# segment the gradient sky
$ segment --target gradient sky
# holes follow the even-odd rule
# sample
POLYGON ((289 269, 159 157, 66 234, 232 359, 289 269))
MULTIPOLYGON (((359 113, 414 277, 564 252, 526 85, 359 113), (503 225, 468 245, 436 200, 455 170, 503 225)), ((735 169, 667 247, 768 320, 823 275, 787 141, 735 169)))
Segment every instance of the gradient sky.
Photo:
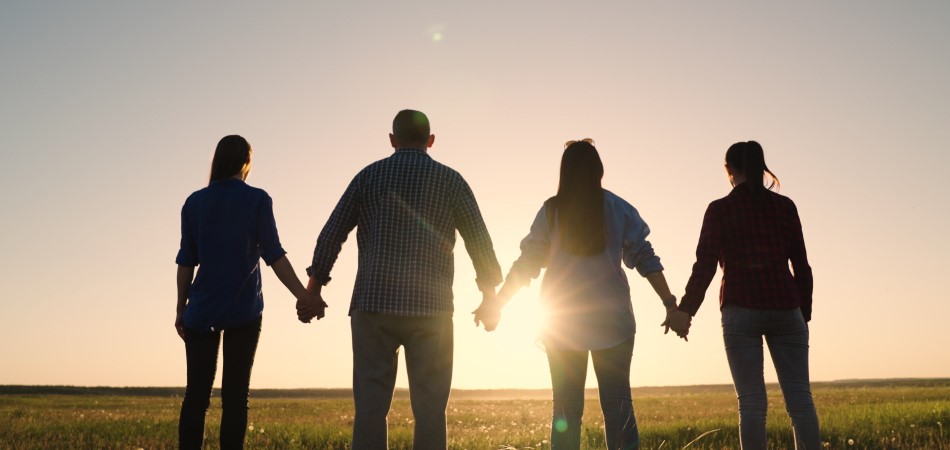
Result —
MULTIPOLYGON (((308 265, 318 233, 351 177, 364 166, 391 153, 387 136, 393 115, 405 107, 427 112, 437 139, 431 156, 463 173, 478 198, 502 265, 507 271, 541 202, 554 193, 563 141, 594 137, 606 166, 605 187, 634 203, 653 230, 651 237, 676 295, 683 294, 706 204, 730 191, 722 166, 724 152, 733 142, 752 139, 763 143, 768 163, 799 208, 815 278, 811 378, 950 377, 949 296, 943 287, 950 267, 950 199, 946 183, 950 161, 950 3, 940 0, 904 2, 551 2, 247 2, 3 1, 0 9, 0 188, 6 193, 0 230, 2 298, 0 302, 0 384, 184 386, 184 346, 173 329, 180 208, 187 195, 205 185, 213 147, 224 134, 243 134, 254 146, 254 168, 248 182, 271 193, 282 242, 299 274, 308 265)), ((347 309, 356 268, 355 233, 344 247, 324 296, 331 306, 325 320, 304 326, 295 319, 294 300, 266 268, 264 327, 251 384, 255 388, 349 387, 351 379, 351 347, 347 309)), ((534 344, 539 306, 537 284, 516 296, 494 334, 473 327, 469 313, 479 302, 470 261, 460 241, 457 247, 455 388, 545 388, 550 386, 546 357, 534 344)), ((638 330, 632 372, 634 386, 730 383, 717 313, 717 275, 686 343, 661 332, 663 308, 645 280, 629 271, 638 330)))

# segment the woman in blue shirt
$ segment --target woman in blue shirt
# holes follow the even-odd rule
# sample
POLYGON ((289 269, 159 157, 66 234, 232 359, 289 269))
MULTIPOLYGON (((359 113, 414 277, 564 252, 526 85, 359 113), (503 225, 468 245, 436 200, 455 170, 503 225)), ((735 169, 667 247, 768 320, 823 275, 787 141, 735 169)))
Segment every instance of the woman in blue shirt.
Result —
POLYGON ((611 449, 638 449, 639 439, 632 403, 629 377, 635 330, 635 323, 627 279, 620 262, 647 278, 669 312, 675 310, 676 299, 669 290, 660 262, 647 238, 650 231, 636 209, 622 198, 602 188, 603 165, 591 139, 567 142, 562 158, 557 195, 544 202, 533 223, 529 234, 521 242, 521 256, 513 265, 497 297, 483 303, 475 313, 476 326, 481 320, 488 331, 493 330, 500 317, 500 309, 520 288, 539 276, 541 269, 547 267, 541 288, 542 302, 546 315, 542 336, 549 362, 552 381, 554 405, 551 436, 552 449, 579 449, 588 353, 593 361, 605 422, 607 447, 611 449))
POLYGON ((180 414, 179 445, 181 449, 201 449, 205 415, 209 405, 219 346, 223 335, 222 411, 220 442, 221 449, 243 448, 247 424, 249 379, 261 329, 263 304, 259 259, 272 268, 280 280, 301 303, 315 301, 297 278, 279 241, 270 198, 265 191, 248 186, 245 182, 251 167, 251 147, 242 136, 232 135, 219 140, 212 163, 209 186, 189 195, 182 209, 181 220, 182 238, 176 261, 178 265, 177 281, 178 293, 175 328, 185 343, 187 366, 187 387, 180 414))

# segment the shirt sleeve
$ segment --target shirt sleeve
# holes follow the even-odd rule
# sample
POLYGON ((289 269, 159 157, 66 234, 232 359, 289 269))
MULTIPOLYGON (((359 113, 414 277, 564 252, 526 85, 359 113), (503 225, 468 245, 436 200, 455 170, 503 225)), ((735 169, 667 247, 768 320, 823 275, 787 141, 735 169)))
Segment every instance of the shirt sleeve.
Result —
POLYGON ((622 245, 622 260, 628 268, 636 268, 642 277, 655 272, 663 271, 663 267, 651 244, 647 239, 651 230, 635 208, 630 205, 625 213, 625 222, 622 245))
POLYGON ((269 196, 265 196, 260 206, 258 218, 258 244, 262 258, 268 266, 269 266, 286 254, 280 243, 276 223, 273 212, 273 204, 272 200, 269 196))
POLYGON ((330 272, 349 234, 357 225, 359 209, 361 200, 360 189, 361 172, 352 180, 334 209, 326 224, 319 235, 312 260, 312 265, 307 268, 307 274, 324 286, 331 280, 330 272))
POLYGON ((199 265, 199 259, 197 245, 188 222, 187 211, 187 200, 181 211, 181 237, 180 248, 175 261, 178 265, 194 267, 199 265))
POLYGON ((455 207, 453 211, 453 218, 456 228, 463 239, 465 247, 473 263, 476 274, 476 283, 481 291, 493 290, 502 280, 501 270, 494 251, 492 242, 472 191, 465 180, 460 178, 460 183, 456 197, 455 207))
POLYGON ((547 219, 548 215, 547 209, 549 204, 545 203, 538 212, 530 228, 529 234, 522 240, 520 246, 521 254, 511 267, 507 278, 517 280, 523 285, 529 284, 530 280, 538 277, 542 268, 546 267, 549 263, 551 230, 547 219))
POLYGON ((791 248, 791 253, 789 257, 794 274, 796 284, 798 288, 801 305, 801 310, 806 321, 810 321, 812 312, 813 281, 812 270, 808 262, 801 223, 795 204, 791 202, 792 230, 793 236, 791 248))
POLYGON ((721 225, 714 202, 707 209, 704 218, 696 253, 696 259, 679 308, 691 315, 695 315, 704 299, 705 293, 716 272, 721 250, 721 225))

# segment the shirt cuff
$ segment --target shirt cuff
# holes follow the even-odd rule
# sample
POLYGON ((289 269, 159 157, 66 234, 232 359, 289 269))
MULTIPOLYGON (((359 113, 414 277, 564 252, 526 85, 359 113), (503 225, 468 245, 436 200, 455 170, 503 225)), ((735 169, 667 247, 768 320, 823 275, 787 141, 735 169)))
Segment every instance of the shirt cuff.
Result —
POLYGON ((319 276, 315 275, 315 271, 312 265, 306 268, 306 272, 308 276, 308 278, 312 278, 321 285, 326 286, 332 278, 327 275, 319 276))
POLYGON ((271 266, 271 265, 282 257, 286 255, 287 252, 281 247, 277 247, 276 249, 265 252, 267 253, 262 252, 262 258, 267 266, 271 266))
POLYGON ((648 274, 656 272, 663 271, 664 269, 663 265, 660 262, 660 258, 656 256, 650 258, 643 261, 636 265, 636 269, 641 276, 646 277, 648 274))

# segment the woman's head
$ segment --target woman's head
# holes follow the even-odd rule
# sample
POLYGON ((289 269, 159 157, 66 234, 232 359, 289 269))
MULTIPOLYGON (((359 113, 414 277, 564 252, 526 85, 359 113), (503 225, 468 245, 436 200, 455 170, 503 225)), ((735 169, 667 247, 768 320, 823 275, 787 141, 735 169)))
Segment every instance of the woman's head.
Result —
POLYGON ((602 162, 592 140, 588 138, 580 141, 569 141, 565 144, 565 148, 562 158, 560 168, 559 194, 565 189, 575 190, 582 189, 601 189, 601 182, 604 170, 602 162))
POLYGON ((251 148, 248 142, 242 137, 238 135, 229 135, 221 139, 217 145, 212 162, 209 182, 221 180, 238 176, 243 180, 246 179, 251 167, 251 148))
POLYGON ((569 252, 579 255, 590 255, 602 252, 605 246, 603 193, 601 183, 604 171, 602 162, 592 140, 586 139, 579 141, 570 141, 566 143, 560 166, 560 177, 555 207, 559 213, 561 228, 560 240, 562 244, 569 252))
POLYGON ((771 190, 776 186, 781 187, 778 179, 768 168, 765 162, 763 149, 760 144, 755 141, 733 143, 726 152, 725 163, 733 185, 738 184, 733 179, 744 179, 748 188, 753 194, 757 195, 766 187, 771 190), (769 178, 767 187, 764 183, 766 173, 769 178))

